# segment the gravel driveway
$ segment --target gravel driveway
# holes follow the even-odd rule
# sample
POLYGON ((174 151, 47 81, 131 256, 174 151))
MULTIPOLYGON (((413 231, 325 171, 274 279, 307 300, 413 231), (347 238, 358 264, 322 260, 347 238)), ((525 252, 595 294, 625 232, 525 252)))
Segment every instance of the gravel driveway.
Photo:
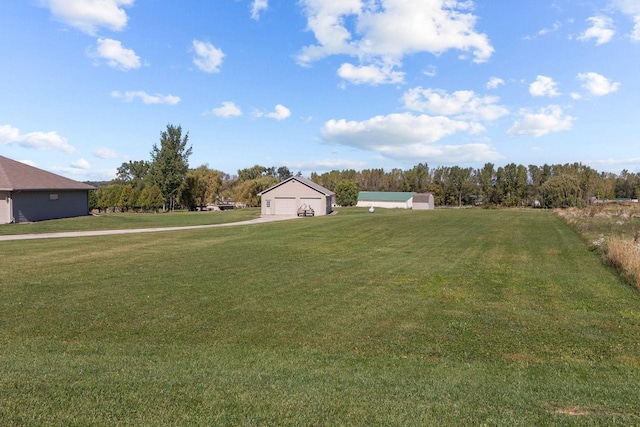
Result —
POLYGON ((40 239, 63 238, 110 235, 120 234, 143 233, 196 229, 222 227, 256 224, 261 223, 294 219, 299 218, 296 216, 278 216, 274 217, 262 217, 250 220, 237 222, 217 224, 190 226, 153 228, 129 229, 107 230, 64 232, 50 233, 30 234, 12 235, 0 236, 0 241, 25 240, 40 239))

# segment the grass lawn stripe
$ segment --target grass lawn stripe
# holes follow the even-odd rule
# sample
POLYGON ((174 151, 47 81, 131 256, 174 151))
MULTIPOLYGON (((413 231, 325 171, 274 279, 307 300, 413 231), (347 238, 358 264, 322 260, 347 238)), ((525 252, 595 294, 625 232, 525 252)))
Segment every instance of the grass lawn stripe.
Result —
POLYGON ((0 420, 7 425, 168 425, 212 424, 239 425, 517 425, 634 424, 639 422, 640 344, 640 297, 608 268, 567 225, 550 213, 526 211, 443 210, 424 212, 387 210, 343 209, 338 215, 278 223, 145 235, 109 236, 51 241, 3 242, 0 298, 0 420))

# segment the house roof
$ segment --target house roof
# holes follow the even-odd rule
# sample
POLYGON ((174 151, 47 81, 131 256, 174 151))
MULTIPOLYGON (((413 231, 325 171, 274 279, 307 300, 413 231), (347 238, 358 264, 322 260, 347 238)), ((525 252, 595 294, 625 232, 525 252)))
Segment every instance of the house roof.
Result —
POLYGON ((260 196, 284 184, 293 180, 300 182, 300 183, 309 187, 327 196, 333 196, 335 193, 316 183, 312 181, 302 177, 291 176, 277 184, 257 194, 260 196))
POLYGON ((0 156, 0 191, 16 191, 20 190, 24 191, 51 190, 90 190, 95 189, 95 187, 54 174, 2 156, 0 156))
POLYGON ((416 193, 413 197, 413 202, 416 203, 428 203, 433 199, 433 195, 430 193, 416 193))
POLYGON ((374 201, 397 202, 405 202, 412 198, 415 193, 411 192, 380 192, 363 191, 359 192, 358 201, 374 201))

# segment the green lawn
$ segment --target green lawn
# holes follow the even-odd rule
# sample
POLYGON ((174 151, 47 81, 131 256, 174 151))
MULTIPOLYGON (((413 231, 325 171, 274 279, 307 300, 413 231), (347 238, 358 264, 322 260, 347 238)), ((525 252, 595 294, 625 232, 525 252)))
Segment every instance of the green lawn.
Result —
POLYGON ((252 208, 239 210, 208 212, 176 212, 152 214, 124 213, 113 213, 55 220, 43 221, 31 223, 9 224, 0 224, 0 235, 34 234, 73 231, 148 228, 184 226, 215 224, 248 220, 258 217, 260 213, 259 209, 252 208))
POLYGON ((495 210, 447 210, 425 211, 343 209, 338 215, 255 225, 150 234, 67 239, 0 242, 0 425, 453 425, 638 425, 640 421, 640 295, 600 262, 574 230, 550 212, 495 210))

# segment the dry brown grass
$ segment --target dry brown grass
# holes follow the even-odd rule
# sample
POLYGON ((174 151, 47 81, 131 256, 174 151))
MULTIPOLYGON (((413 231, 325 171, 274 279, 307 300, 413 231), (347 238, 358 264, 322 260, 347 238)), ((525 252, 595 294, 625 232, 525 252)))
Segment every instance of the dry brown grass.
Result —
POLYGON ((636 203, 603 203, 590 206, 582 209, 574 208, 557 210, 556 214, 561 217, 591 242, 591 247, 602 254, 606 263, 619 270, 622 276, 632 284, 640 291, 640 206, 636 203))
POLYGON ((640 248, 636 242, 632 239, 625 239, 617 237, 613 237, 604 244, 602 250, 604 256, 607 263, 618 269, 624 276, 640 290, 640 248))

